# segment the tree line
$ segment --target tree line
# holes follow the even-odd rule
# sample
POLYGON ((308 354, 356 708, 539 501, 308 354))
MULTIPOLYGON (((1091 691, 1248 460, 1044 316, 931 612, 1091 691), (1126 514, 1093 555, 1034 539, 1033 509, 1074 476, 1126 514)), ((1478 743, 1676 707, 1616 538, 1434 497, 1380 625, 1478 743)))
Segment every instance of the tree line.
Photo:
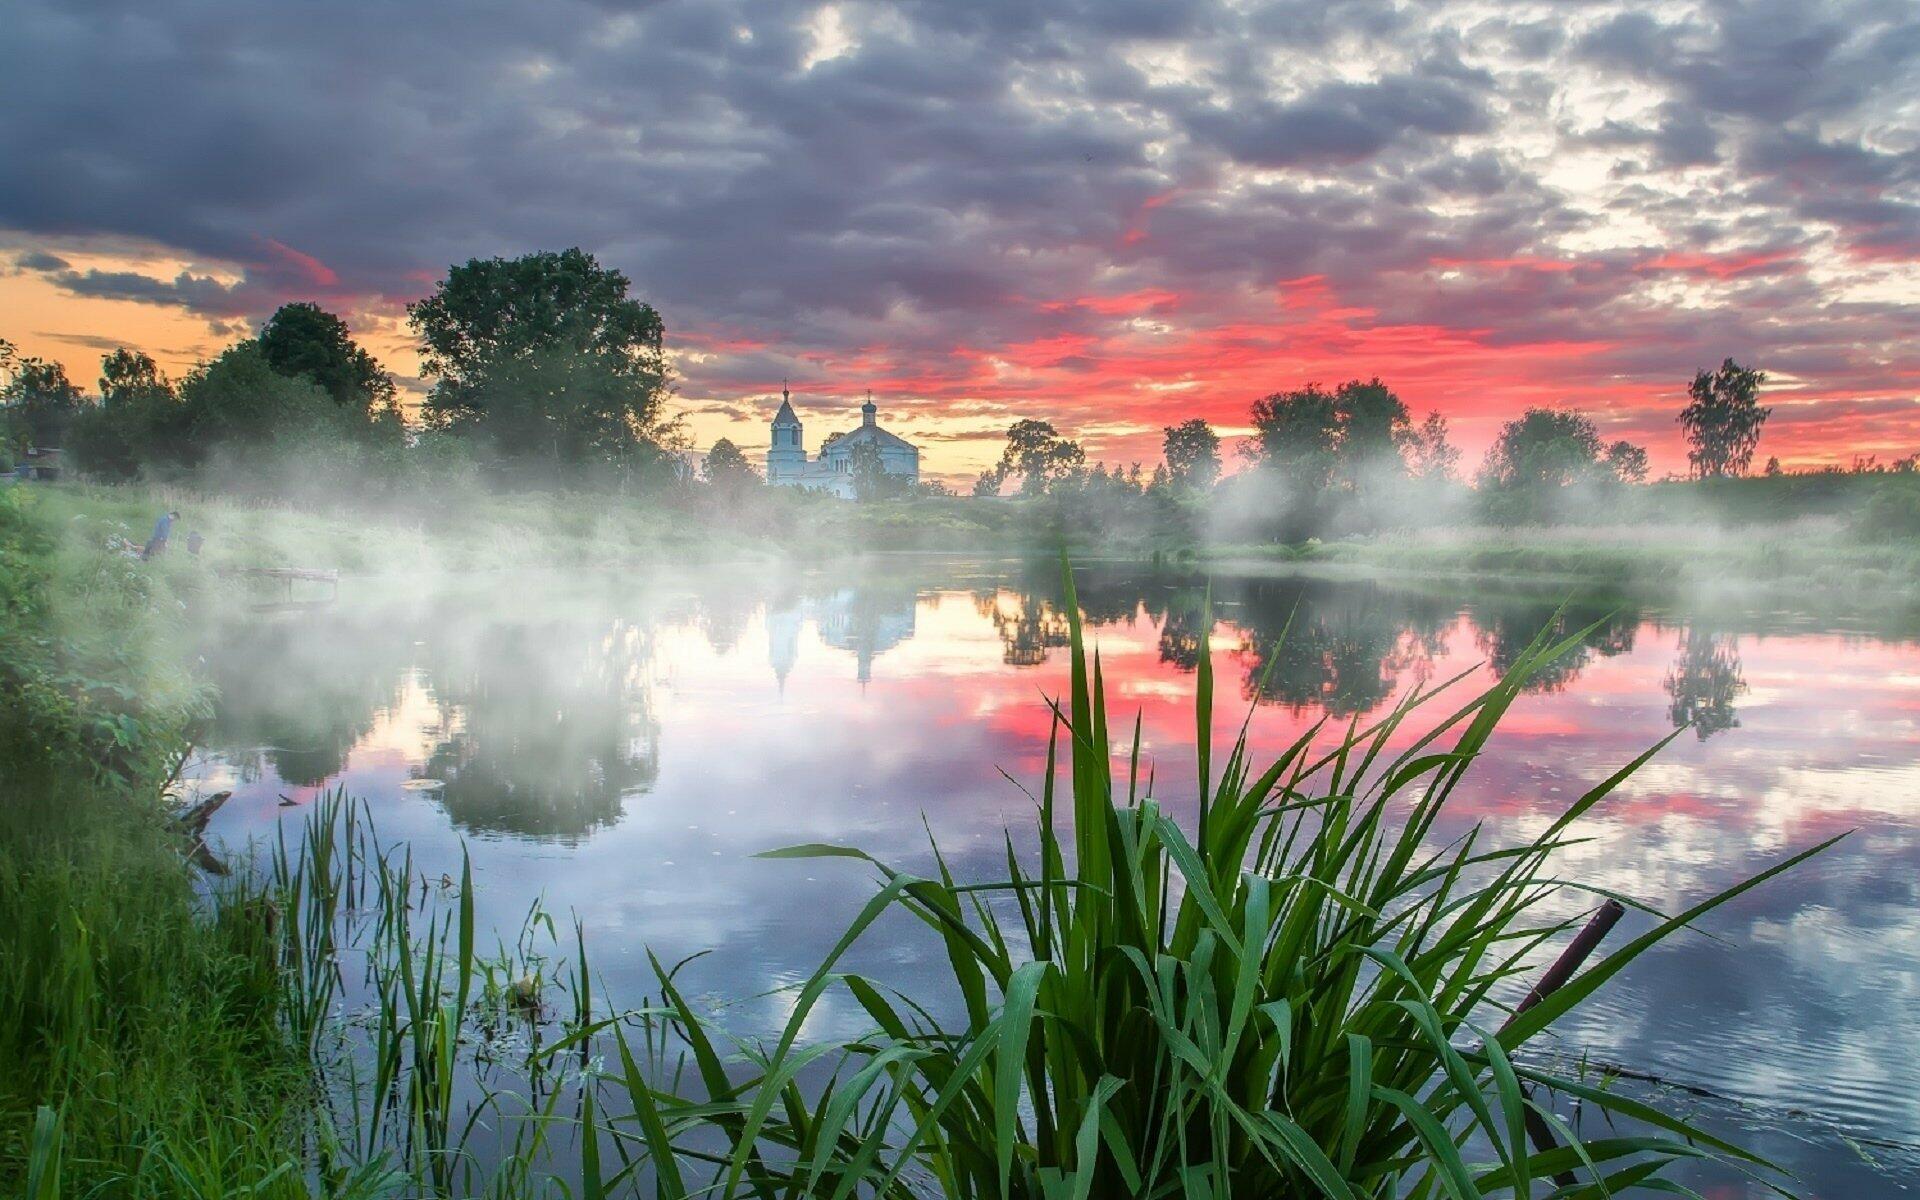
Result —
MULTIPOLYGON (((71 382, 59 364, 22 356, 0 341, 0 453, 15 455, 28 446, 62 446, 88 475, 111 479, 211 468, 233 470, 249 458, 344 456, 373 474, 398 464, 455 461, 514 470, 530 481, 566 477, 679 478, 688 438, 668 407, 674 387, 661 315, 631 293, 629 278, 578 248, 455 265, 408 313, 428 387, 416 430, 402 419, 396 383, 337 316, 310 302, 284 304, 258 331, 172 381, 145 352, 121 348, 106 355, 92 393, 71 382)), ((1247 469, 1227 476, 1220 437, 1203 418, 1166 426, 1159 465, 1108 467, 1043 419, 1023 419, 1009 427, 1001 456, 973 485, 974 496, 1054 497, 1058 501, 1126 503, 1149 496, 1171 503, 1232 496, 1272 514, 1266 534, 1287 539, 1382 522, 1397 508, 1469 487, 1484 516, 1497 520, 1553 519, 1570 504, 1599 503, 1607 489, 1647 479, 1647 451, 1625 440, 1604 441, 1591 417, 1577 411, 1534 407, 1505 424, 1472 478, 1463 478, 1445 417, 1434 411, 1417 424, 1399 395, 1377 378, 1273 392, 1253 402, 1243 456, 1247 469)), ((1758 402, 1765 375, 1729 360, 1693 376, 1677 419, 1687 439, 1690 472, 1702 480, 1746 474, 1771 410, 1758 402)), ((724 438, 708 454, 703 475, 719 491, 737 495, 757 484, 760 474, 737 445, 724 438)), ((915 488, 885 472, 872 452, 854 462, 855 493, 864 500, 947 491, 935 482, 915 488)))
POLYGON ((394 378, 353 338, 343 319, 308 301, 283 305, 258 331, 172 381, 145 352, 121 348, 106 355, 93 394, 70 381, 61 365, 20 355, 0 342, 0 368, 6 368, 0 438, 13 456, 29 446, 62 447, 88 475, 111 479, 233 466, 251 455, 346 455, 375 473, 409 450, 422 460, 448 455, 508 467, 645 475, 676 470, 684 438, 666 406, 673 389, 661 317, 651 306, 629 296, 630 280, 578 249, 472 261, 451 268, 429 296, 407 307, 429 386, 415 432, 402 419, 394 378))
MULTIPOLYGON (((1195 418, 1163 428, 1162 462, 1143 478, 1140 463, 1120 471, 1088 464, 1084 449, 1045 420, 1023 419, 1010 426, 1001 458, 976 479, 974 496, 1001 496, 1015 479, 1015 494, 1030 498, 1091 490, 1195 498, 1236 491, 1268 511, 1268 535, 1290 541, 1332 530, 1373 527, 1442 490, 1471 490, 1484 516, 1499 521, 1556 519, 1571 505, 1601 503, 1608 488, 1646 482, 1650 463, 1645 448, 1625 440, 1604 441, 1591 417, 1578 411, 1536 407, 1505 423, 1471 479, 1460 476, 1461 451, 1451 441, 1447 419, 1436 410, 1415 425, 1409 407, 1380 378, 1350 380, 1331 389, 1315 384, 1262 396, 1250 406, 1251 435, 1240 449, 1249 469, 1225 479, 1220 438, 1205 419, 1195 418)), ((1758 402, 1766 375, 1728 359, 1718 369, 1698 371, 1687 387, 1687 402, 1676 417, 1688 440, 1691 474, 1700 480, 1742 476, 1748 471, 1770 409, 1758 402)))

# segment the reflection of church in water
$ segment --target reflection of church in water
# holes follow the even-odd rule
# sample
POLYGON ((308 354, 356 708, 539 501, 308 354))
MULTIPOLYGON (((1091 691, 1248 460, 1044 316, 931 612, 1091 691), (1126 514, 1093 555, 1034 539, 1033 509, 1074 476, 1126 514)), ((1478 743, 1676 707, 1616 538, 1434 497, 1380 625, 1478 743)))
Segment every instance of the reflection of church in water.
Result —
POLYGON ((915 635, 917 595, 916 589, 875 584, 845 587, 829 592, 770 604, 766 619, 769 641, 769 662, 782 689, 799 656, 802 628, 811 621, 822 644, 854 655, 857 679, 863 683, 870 681, 873 659, 915 635))

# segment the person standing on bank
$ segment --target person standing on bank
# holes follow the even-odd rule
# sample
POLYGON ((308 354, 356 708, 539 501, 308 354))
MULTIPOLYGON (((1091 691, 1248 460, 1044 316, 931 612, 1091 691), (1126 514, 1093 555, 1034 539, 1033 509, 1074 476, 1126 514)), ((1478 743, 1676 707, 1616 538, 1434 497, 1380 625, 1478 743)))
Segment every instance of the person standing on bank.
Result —
POLYGON ((173 521, 179 517, 178 511, 167 511, 157 519, 153 532, 141 555, 142 559, 151 559, 166 550, 170 536, 173 521))

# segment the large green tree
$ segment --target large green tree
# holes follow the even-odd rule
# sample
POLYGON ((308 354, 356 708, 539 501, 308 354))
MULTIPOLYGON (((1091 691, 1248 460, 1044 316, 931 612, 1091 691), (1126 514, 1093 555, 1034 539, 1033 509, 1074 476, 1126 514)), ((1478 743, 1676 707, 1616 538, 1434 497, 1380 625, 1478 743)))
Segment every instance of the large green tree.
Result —
POLYGON ((1644 449, 1624 440, 1603 447, 1595 424, 1582 413, 1534 407, 1505 425, 1484 460, 1477 482, 1493 517, 1503 520, 1542 520, 1570 514, 1555 511, 1561 495, 1575 486, 1639 482, 1646 476, 1647 458, 1644 449))
POLYGON ((0 388, 0 407, 4 407, 10 438, 21 446, 62 447, 69 429, 86 404, 84 393, 69 380, 62 365, 28 356, 9 358, 9 376, 0 388))
POLYGON ((1163 454, 1168 482, 1176 487, 1192 491, 1205 491, 1211 488, 1220 475, 1222 465, 1219 453, 1219 437, 1203 418, 1192 418, 1177 425, 1164 427, 1163 454))
POLYGON ((1338 470, 1344 484, 1354 490, 1385 477, 1396 477, 1406 473, 1402 453, 1412 438, 1409 409, 1377 376, 1365 382, 1355 379, 1342 384, 1333 395, 1338 427, 1338 470))
POLYGON ((121 347, 103 356, 98 388, 103 406, 109 407, 158 401, 173 401, 176 397, 175 388, 151 357, 141 351, 121 347))
POLYGON ((339 406, 368 415, 392 407, 397 391, 391 377, 370 353, 355 342, 345 321, 310 301, 282 305, 262 327, 258 340, 262 354, 275 370, 289 376, 304 377, 319 385, 339 406))
POLYGON ((1450 442, 1448 421, 1439 411, 1432 411, 1408 439, 1407 446, 1409 471, 1415 479, 1442 484, 1454 478, 1461 452, 1450 442))
POLYGON ((1602 448, 1597 429, 1589 418, 1578 412, 1534 407, 1503 426, 1481 467, 1480 480, 1482 487, 1548 489, 1595 481, 1603 476, 1602 448))
POLYGON ((189 466, 203 459, 218 444, 257 445, 290 431, 338 423, 338 411, 330 396, 313 380, 287 376, 274 369, 256 341, 247 340, 237 343, 210 362, 196 366, 180 384, 180 419, 184 422, 187 445, 183 455, 189 466))
POLYGON ((1741 367, 1728 357, 1717 371, 1698 371, 1688 388, 1689 402, 1677 417, 1690 443, 1689 460, 1695 475, 1701 479, 1737 476, 1746 473, 1771 409, 1758 404, 1759 388, 1766 378, 1763 372, 1741 367))
POLYGON ((761 483, 760 475, 737 445, 723 436, 715 442, 707 455, 702 472, 705 482, 723 491, 734 493, 761 483))
POLYGON ((1084 466, 1085 454, 1079 443, 1061 437, 1050 422, 1030 418, 1018 421, 1009 427, 1006 444, 999 463, 989 474, 994 478, 996 493, 1000 482, 1013 473, 1021 476, 1020 493, 1026 496, 1042 495, 1055 483, 1077 472, 1084 466))
POLYGON ((1296 390, 1274 393, 1255 401, 1251 412, 1255 433, 1247 452, 1261 468, 1277 474, 1301 495, 1314 494, 1325 488, 1332 478, 1341 440, 1340 412, 1334 395, 1315 383, 1296 390))
POLYGON ((886 471, 880 448, 871 442, 860 442, 853 447, 849 461, 855 498, 863 502, 907 496, 913 487, 906 478, 886 471))
POLYGON ((89 474, 106 478, 131 478, 147 460, 176 457, 170 438, 178 432, 179 401, 175 387, 147 353, 122 347, 103 356, 99 381, 99 404, 86 409, 76 419, 69 437, 78 465, 89 474))
POLYGON ((502 455, 551 457, 561 463, 626 462, 656 456, 677 432, 664 411, 670 383, 662 320, 652 306, 628 297, 628 278, 578 249, 475 261, 452 268, 430 297, 409 306, 410 321, 422 340, 423 370, 434 382, 424 414, 432 425, 484 435, 502 455))

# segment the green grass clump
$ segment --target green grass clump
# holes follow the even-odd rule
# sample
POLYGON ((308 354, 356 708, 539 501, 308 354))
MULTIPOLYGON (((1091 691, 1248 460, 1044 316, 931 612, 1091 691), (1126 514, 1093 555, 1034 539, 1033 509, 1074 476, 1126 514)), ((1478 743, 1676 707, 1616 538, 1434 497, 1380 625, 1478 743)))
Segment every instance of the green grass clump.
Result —
MULTIPOLYGON (((1655 1186, 1673 1162, 1708 1157, 1757 1173, 1765 1163, 1649 1104, 1533 1065, 1522 1049, 1644 952, 1715 907, 1821 849, 1817 847, 1637 935, 1535 1007, 1502 1025, 1520 980, 1572 925, 1551 902, 1571 887, 1553 868, 1576 823, 1646 759, 1638 759, 1573 803, 1530 842, 1494 847, 1478 828, 1445 845, 1429 844, 1438 819, 1530 673, 1580 641, 1536 642, 1504 678, 1397 753, 1388 742, 1429 694, 1416 694, 1371 728, 1350 728, 1327 753, 1314 750, 1315 729, 1256 770, 1244 727, 1216 774, 1211 757, 1213 682, 1202 654, 1197 703, 1199 814, 1191 836, 1142 790, 1137 723, 1124 776, 1116 777, 1098 657, 1090 665, 1075 617, 1070 697, 1060 707, 1039 802, 1039 861, 1024 865, 1009 839, 1006 879, 986 884, 914 876, 879 864, 885 884, 847 940, 889 907, 903 906, 940 938, 966 1017, 942 1022, 916 997, 824 967, 801 992, 786 1031, 737 1113, 736 1148, 774 1122, 798 1154, 793 1195, 910 1194, 902 1182, 922 1171, 945 1197, 1317 1197, 1606 1195, 1655 1186), (794 1089, 802 1027, 828 986, 844 986, 878 1026, 872 1037, 847 1046, 834 1083, 811 1105, 794 1089), (1575 1130, 1546 1097, 1577 1097, 1589 1119, 1575 1130), (1552 1146, 1529 1139, 1530 1114, 1554 1133, 1552 1146), (844 1146, 857 1117, 859 1150, 844 1146)), ((719 1193, 747 1195, 751 1160, 737 1150, 719 1193)), ((803 845, 779 857, 868 856, 844 847, 803 845)))

